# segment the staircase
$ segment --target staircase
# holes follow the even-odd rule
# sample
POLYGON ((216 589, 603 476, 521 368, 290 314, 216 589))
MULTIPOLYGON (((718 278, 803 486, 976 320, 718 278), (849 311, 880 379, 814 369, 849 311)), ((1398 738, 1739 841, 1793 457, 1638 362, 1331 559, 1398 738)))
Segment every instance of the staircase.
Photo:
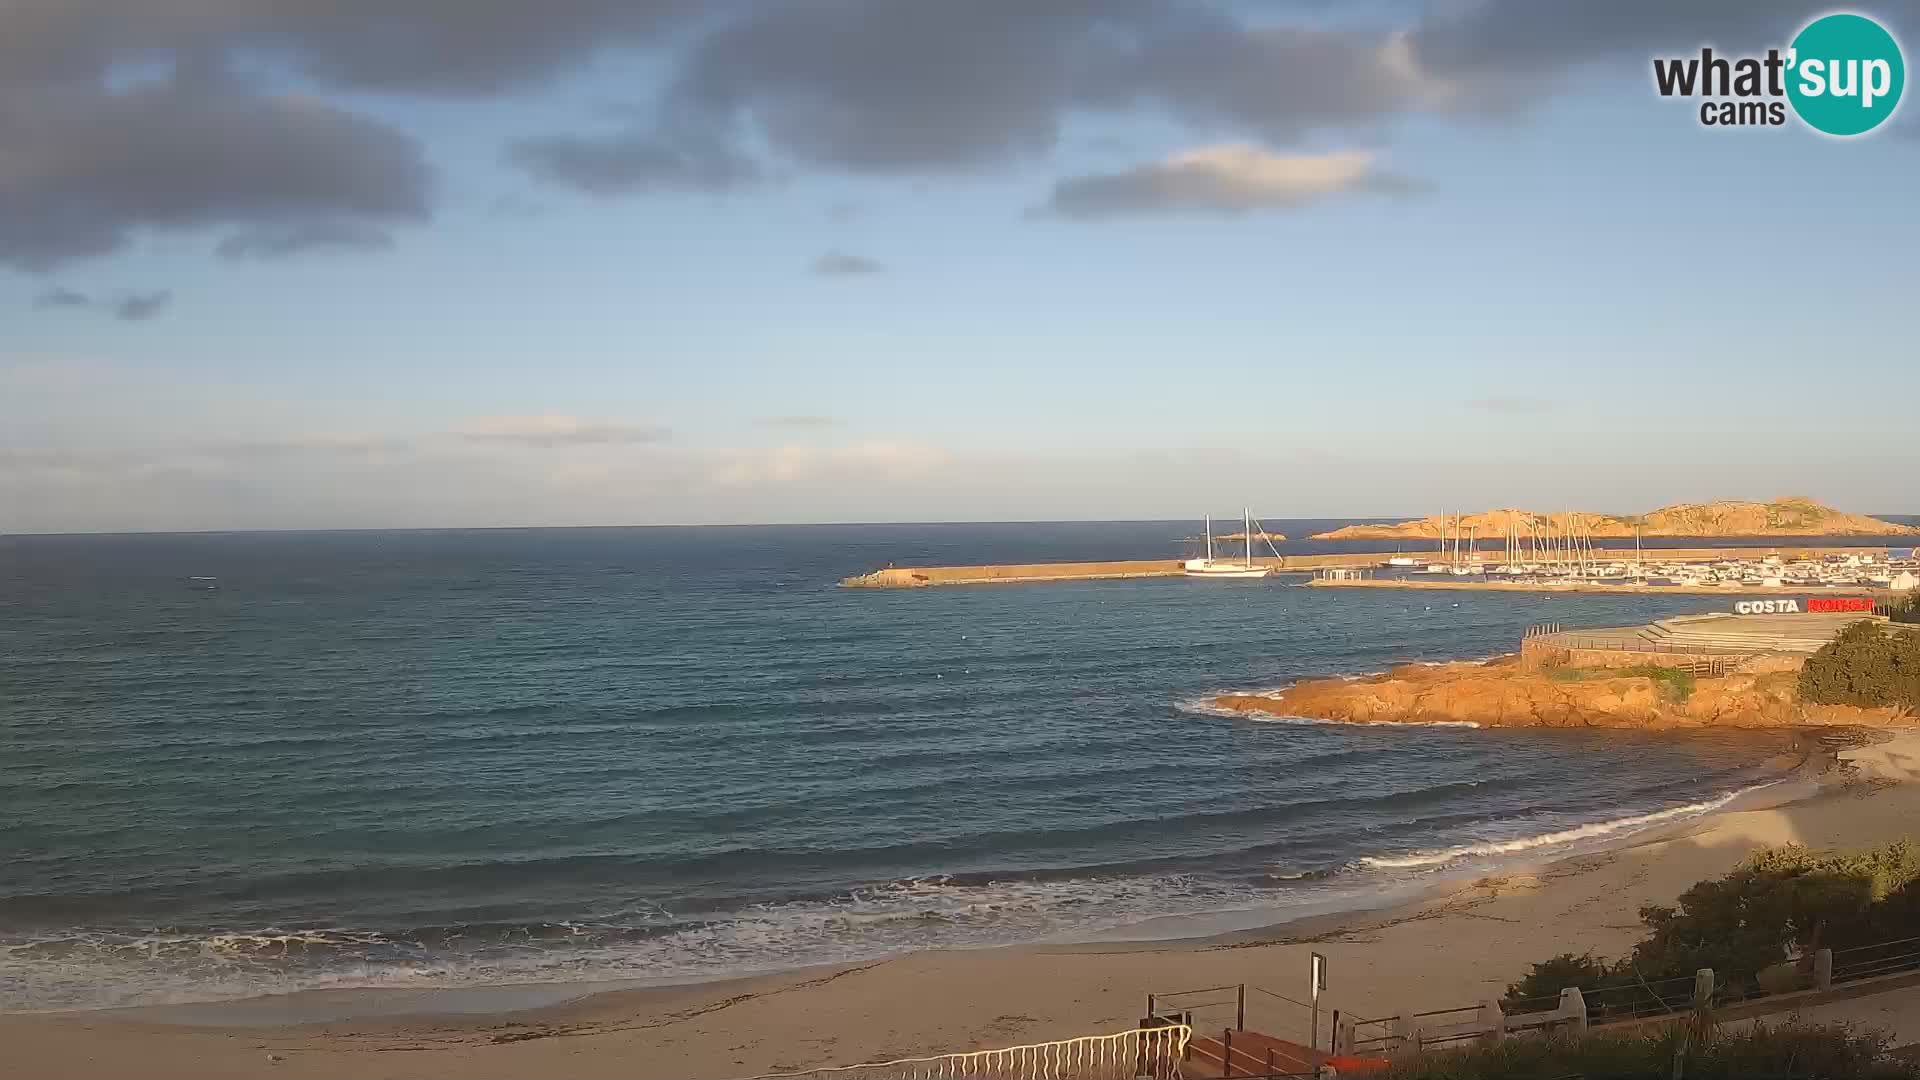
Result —
POLYGON ((1224 1029, 1219 1036, 1204 1036, 1197 1033, 1189 1044, 1183 1076, 1210 1078, 1241 1077, 1275 1077, 1291 1075, 1313 1076, 1317 1062, 1324 1060, 1325 1055, 1302 1045, 1253 1031, 1224 1029))

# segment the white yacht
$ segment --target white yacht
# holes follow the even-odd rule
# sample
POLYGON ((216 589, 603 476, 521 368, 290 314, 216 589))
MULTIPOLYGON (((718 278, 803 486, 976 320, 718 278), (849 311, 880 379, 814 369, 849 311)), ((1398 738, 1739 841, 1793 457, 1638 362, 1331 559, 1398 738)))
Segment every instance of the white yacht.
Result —
POLYGON ((1249 509, 1244 514, 1244 536, 1247 544, 1244 561, 1230 561, 1215 557, 1210 514, 1206 520, 1206 557, 1186 560, 1181 567, 1185 576, 1209 578, 1263 578, 1271 575, 1275 568, 1255 565, 1252 558, 1253 524, 1249 509))

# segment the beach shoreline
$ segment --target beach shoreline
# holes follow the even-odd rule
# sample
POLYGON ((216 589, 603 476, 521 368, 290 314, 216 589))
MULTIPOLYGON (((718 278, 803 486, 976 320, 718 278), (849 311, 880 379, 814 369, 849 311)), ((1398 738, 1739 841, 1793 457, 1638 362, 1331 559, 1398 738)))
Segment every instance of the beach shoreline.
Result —
MULTIPOLYGON (((1920 818, 1920 731, 1904 728, 1845 751, 1817 782, 1574 856, 1517 861, 1494 874, 1445 882, 1415 898, 1375 909, 1324 914, 1202 937, 1044 944, 905 953, 888 958, 671 986, 544 984, 464 990, 325 990, 215 1004, 0 1016, 0 1038, 17 1051, 23 1075, 253 1076, 268 1066, 287 1075, 485 1077, 564 1072, 576 1076, 729 1077, 1117 1030, 1138 1020, 1145 994, 1242 981, 1286 992, 1303 980, 1306 951, 1321 950, 1334 966, 1329 1005, 1371 1016, 1473 1003, 1494 996, 1532 962, 1565 950, 1617 955, 1638 936, 1638 906, 1668 902, 1693 882, 1725 872, 1754 848, 1791 841, 1818 847, 1862 847, 1904 836, 1920 818)), ((1276 1029, 1299 1018, 1249 1018, 1276 1029)))

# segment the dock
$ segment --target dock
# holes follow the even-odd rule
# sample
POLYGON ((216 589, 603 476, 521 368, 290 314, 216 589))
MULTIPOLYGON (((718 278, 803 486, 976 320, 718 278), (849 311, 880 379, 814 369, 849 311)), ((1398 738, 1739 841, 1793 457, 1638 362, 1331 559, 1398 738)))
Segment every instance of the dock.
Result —
MULTIPOLYGON (((1183 558, 1166 559, 950 566, 890 567, 842 579, 840 586, 852 588, 899 588, 1181 577, 1183 558)), ((1458 579, 1436 580, 1418 574, 1405 577, 1316 580, 1311 584, 1324 587, 1466 589, 1547 592, 1692 592, 1716 594, 1744 591, 1795 591, 1788 589, 1741 588, 1608 584, 1540 584, 1458 579)), ((1776 553, 1787 559, 1856 554, 1888 555, 1888 546, 1815 548, 1781 548, 1748 547, 1711 547, 1676 549, 1646 549, 1646 557, 1668 562, 1714 562, 1776 553)), ((1312 574, 1329 570, 1379 568, 1393 552, 1343 553, 1256 557, 1253 565, 1273 568, 1282 573, 1312 574)), ((1595 548, 1597 556, 1619 557, 1632 549, 1595 548)))

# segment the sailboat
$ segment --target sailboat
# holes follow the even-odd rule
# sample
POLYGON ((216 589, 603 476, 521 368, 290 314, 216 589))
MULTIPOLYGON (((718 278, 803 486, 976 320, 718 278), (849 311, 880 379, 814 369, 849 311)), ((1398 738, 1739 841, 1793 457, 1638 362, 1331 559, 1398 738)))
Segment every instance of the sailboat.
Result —
POLYGON ((1255 565, 1252 558, 1253 520, 1248 509, 1243 511, 1246 546, 1244 561, 1236 562, 1215 558, 1210 515, 1206 518, 1206 537, 1207 553, 1205 558, 1185 560, 1181 569, 1185 576, 1212 578, 1263 578, 1272 574, 1275 568, 1255 565))

